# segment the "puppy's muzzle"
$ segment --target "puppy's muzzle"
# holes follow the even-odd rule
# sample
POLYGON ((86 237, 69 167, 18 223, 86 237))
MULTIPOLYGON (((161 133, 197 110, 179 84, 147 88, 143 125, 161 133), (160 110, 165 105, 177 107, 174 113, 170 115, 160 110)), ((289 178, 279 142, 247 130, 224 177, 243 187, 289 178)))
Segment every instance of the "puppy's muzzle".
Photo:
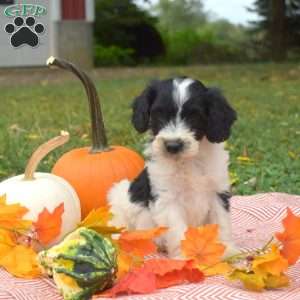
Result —
POLYGON ((182 140, 178 139, 174 140, 165 140, 164 143, 166 151, 171 154, 177 154, 183 150, 184 148, 184 142, 182 140))

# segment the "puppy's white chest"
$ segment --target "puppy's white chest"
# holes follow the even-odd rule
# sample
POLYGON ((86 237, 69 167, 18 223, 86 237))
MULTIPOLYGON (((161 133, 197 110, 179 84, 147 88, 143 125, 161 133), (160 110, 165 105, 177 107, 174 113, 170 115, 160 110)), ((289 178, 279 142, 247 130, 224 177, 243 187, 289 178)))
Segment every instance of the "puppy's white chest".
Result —
POLYGON ((163 167, 151 166, 149 170, 151 173, 153 188, 156 192, 158 197, 158 201, 164 204, 164 209, 171 209, 175 206, 179 208, 182 212, 183 217, 188 225, 189 226, 199 226, 204 224, 207 218, 213 196, 215 192, 214 185, 212 181, 205 173, 200 163, 196 161, 189 162, 183 162, 175 165, 163 167), (153 172, 156 173, 154 176, 153 172))
POLYGON ((196 227, 205 224, 207 219, 214 193, 213 186, 210 179, 207 176, 198 174, 198 176, 192 178, 191 182, 186 182, 186 184, 182 186, 183 191, 177 200, 183 207, 186 214, 186 223, 190 226, 196 227))

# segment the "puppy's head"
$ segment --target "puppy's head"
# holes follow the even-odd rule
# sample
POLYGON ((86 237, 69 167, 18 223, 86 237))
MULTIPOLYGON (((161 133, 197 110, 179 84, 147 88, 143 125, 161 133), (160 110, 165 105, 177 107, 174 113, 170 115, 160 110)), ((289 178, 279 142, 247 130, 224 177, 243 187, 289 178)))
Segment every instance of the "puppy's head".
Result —
POLYGON ((224 141, 229 138, 231 126, 236 119, 236 113, 217 89, 207 88, 199 81, 188 78, 177 78, 160 81, 156 81, 152 83, 134 100, 132 122, 137 131, 141 133, 145 132, 150 129, 154 137, 152 144, 152 151, 157 154, 166 155, 170 157, 185 157, 197 155, 199 148, 199 142, 204 136, 212 143, 219 143, 224 141))

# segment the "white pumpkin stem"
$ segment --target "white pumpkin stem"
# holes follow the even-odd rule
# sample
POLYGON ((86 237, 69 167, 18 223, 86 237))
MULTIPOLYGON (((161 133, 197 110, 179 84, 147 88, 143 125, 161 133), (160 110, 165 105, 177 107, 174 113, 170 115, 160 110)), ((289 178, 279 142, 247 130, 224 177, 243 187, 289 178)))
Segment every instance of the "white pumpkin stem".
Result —
POLYGON ((34 180, 34 174, 41 160, 49 153, 58 147, 63 145, 67 142, 68 142, 70 137, 68 132, 64 131, 61 131, 61 135, 53 138, 40 146, 37 149, 32 155, 28 162, 26 167, 24 176, 24 180, 34 180))

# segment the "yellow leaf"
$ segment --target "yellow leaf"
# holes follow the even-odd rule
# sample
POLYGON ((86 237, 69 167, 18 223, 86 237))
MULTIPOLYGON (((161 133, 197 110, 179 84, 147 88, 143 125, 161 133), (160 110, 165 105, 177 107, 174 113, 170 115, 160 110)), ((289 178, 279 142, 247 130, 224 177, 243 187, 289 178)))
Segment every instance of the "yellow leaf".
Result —
POLYGON ((106 207, 99 207, 101 208, 91 210, 84 220, 80 223, 79 222, 79 227, 89 227, 94 226, 96 225, 94 224, 103 226, 107 225, 110 220, 111 220, 112 216, 111 212, 109 211, 109 207, 105 206, 106 207))
POLYGON ((252 262, 251 267, 252 267, 251 271, 245 270, 236 269, 230 274, 228 278, 232 280, 238 280, 242 281, 246 289, 257 291, 261 291, 265 288, 266 289, 278 288, 280 287, 287 286, 289 282, 288 277, 283 273, 288 267, 288 260, 281 256, 280 252, 277 246, 273 244, 268 250, 268 252, 261 255, 255 256, 252 262))
POLYGON ((237 159, 240 163, 247 163, 245 164, 253 163, 253 160, 247 156, 238 156, 237 159))
POLYGON ((118 228, 113 226, 109 226, 108 223, 111 220, 112 216, 108 206, 104 207, 101 207, 95 210, 95 209, 90 212, 84 220, 80 223, 79 223, 78 227, 86 227, 94 230, 101 234, 108 235, 119 233, 124 229, 122 228, 118 228))
POLYGON ((10 232, 6 230, 0 229, 0 258, 4 257, 15 245, 15 242, 12 236, 11 232, 10 232))
POLYGON ((143 262, 144 260, 140 257, 132 255, 124 251, 120 251, 118 255, 117 263, 118 267, 117 279, 119 279, 128 273, 133 269, 140 266, 143 262))
POLYGON ((282 275, 276 276, 270 275, 265 278, 265 288, 269 289, 273 289, 278 288, 285 287, 289 285, 289 278, 284 274, 280 274, 282 275))
POLYGON ((228 279, 235 281, 236 280, 240 280, 244 285, 246 289, 259 292, 263 291, 265 285, 263 276, 256 274, 252 272, 248 272, 244 270, 240 270, 236 269, 228 276, 228 279))
POLYGON ((229 173, 230 177, 230 184, 233 185, 239 182, 239 178, 237 174, 235 172, 231 172, 229 173))
POLYGON ((258 274, 265 276, 268 274, 276 276, 280 276, 281 273, 287 270, 288 266, 288 260, 283 257, 282 257, 278 248, 276 245, 272 245, 270 251, 263 255, 255 257, 252 263, 253 271, 258 274))
POLYGON ((40 136, 36 134, 31 134, 27 135, 27 138, 31 140, 35 140, 40 138, 40 136))
POLYGON ((32 222, 27 220, 22 219, 24 215, 28 212, 27 208, 23 207, 19 204, 6 204, 6 195, 2 195, 4 196, 0 196, 0 228, 4 229, 20 231, 25 231, 29 229, 32 224, 32 222))
POLYGON ((288 151, 288 153, 289 157, 295 160, 296 158, 297 160, 297 154, 296 153, 292 151, 288 151))
POLYGON ((205 266, 203 265, 199 266, 199 269, 205 274, 203 275, 207 276, 224 275, 229 273, 233 271, 233 268, 226 262, 221 262, 213 266, 205 266))
POLYGON ((15 245, 6 255, 0 258, 0 266, 4 267, 7 271, 17 277, 29 279, 36 278, 40 276, 40 271, 37 262, 37 255, 32 248, 21 245, 15 245))

